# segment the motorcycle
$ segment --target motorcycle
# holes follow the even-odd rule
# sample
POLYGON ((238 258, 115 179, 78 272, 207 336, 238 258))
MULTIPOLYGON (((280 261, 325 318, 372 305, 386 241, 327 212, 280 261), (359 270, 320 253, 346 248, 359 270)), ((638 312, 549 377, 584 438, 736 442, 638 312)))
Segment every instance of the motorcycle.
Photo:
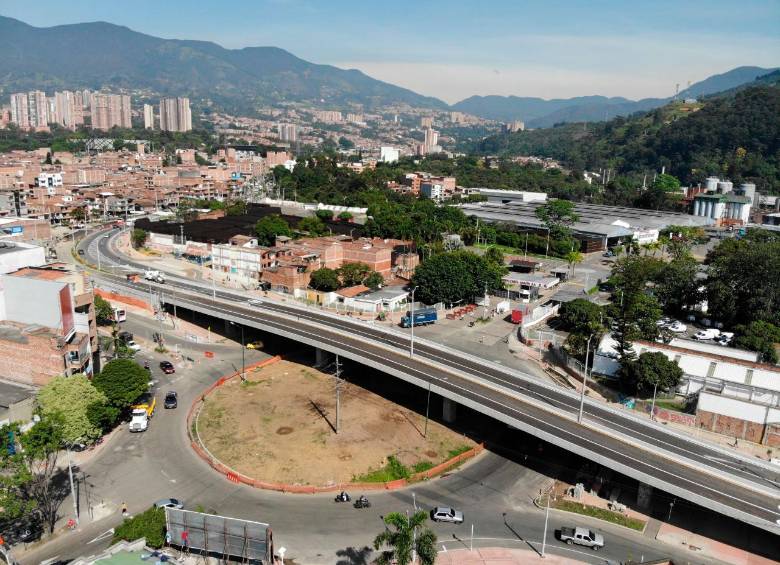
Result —
POLYGON ((365 496, 362 496, 362 497, 356 500, 354 504, 354 508, 358 509, 365 508, 370 508, 371 504, 365 496))
POLYGON ((335 502, 339 503, 340 502, 347 502, 351 501, 351 498, 348 493, 344 492, 339 493, 335 498, 335 502))

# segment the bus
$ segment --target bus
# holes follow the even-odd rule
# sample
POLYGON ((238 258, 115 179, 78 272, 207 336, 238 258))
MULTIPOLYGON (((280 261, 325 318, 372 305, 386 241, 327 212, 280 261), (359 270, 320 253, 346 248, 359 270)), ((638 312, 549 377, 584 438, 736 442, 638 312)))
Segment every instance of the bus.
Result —
POLYGON ((114 307, 113 310, 113 321, 117 322, 117 323, 126 321, 126 311, 123 309, 114 307))

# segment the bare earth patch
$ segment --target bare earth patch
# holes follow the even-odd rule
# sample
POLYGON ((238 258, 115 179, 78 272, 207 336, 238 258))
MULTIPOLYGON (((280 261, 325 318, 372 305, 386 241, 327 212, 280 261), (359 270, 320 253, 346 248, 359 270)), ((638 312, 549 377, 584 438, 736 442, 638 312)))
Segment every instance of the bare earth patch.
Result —
POLYGON ((247 476, 264 481, 323 486, 350 481, 386 466, 391 455, 413 472, 415 465, 437 464, 449 458, 451 454, 472 447, 475 442, 433 421, 429 421, 427 441, 422 435, 424 417, 346 381, 342 384, 340 434, 335 434, 336 417, 335 378, 309 367, 283 360, 249 373, 246 384, 235 378, 212 392, 206 399, 198 420, 200 438, 209 451, 226 465, 247 476))

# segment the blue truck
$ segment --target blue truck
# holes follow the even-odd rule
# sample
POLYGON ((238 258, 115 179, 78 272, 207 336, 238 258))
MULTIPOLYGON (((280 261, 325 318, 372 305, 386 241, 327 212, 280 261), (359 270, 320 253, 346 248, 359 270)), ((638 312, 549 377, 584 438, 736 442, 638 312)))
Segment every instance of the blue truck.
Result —
MULTIPOLYGON (((437 314, 436 309, 431 307, 431 308, 414 309, 414 326, 426 325, 435 323, 437 320, 437 314)), ((407 311, 405 316, 401 320, 402 327, 407 328, 411 327, 412 314, 411 311, 407 311)))

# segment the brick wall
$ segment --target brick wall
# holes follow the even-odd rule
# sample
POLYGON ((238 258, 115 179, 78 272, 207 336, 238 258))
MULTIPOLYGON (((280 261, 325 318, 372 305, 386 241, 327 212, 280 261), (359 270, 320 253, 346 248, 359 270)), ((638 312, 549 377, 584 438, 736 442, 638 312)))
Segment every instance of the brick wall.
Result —
POLYGON ((24 336, 23 342, 15 341, 0 340, 0 377, 12 381, 34 386, 43 386, 56 376, 64 374, 65 368, 64 358, 65 350, 58 349, 49 336, 37 336, 28 334, 24 336))
POLYGON ((697 425, 704 429, 725 435, 761 444, 764 434, 765 425, 715 413, 704 411, 697 411, 697 425))

